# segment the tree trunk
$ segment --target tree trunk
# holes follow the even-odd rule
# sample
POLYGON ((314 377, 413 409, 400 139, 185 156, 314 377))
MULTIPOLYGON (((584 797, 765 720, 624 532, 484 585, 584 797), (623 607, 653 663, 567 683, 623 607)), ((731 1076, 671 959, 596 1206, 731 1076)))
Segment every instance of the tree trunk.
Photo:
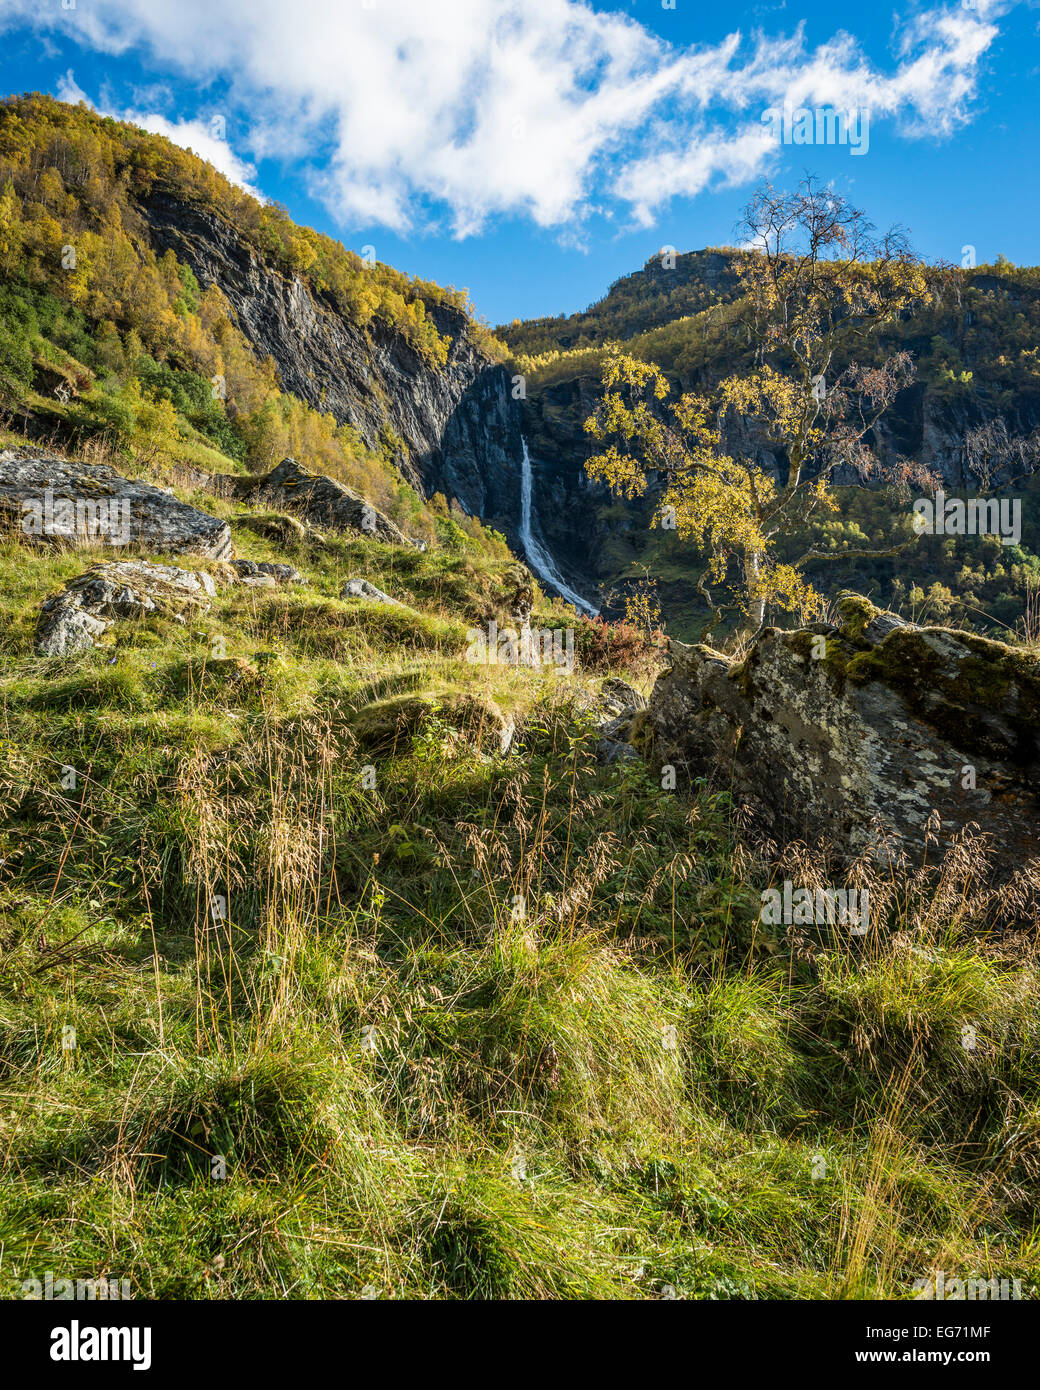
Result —
MULTIPOLYGON (((765 596, 753 596, 749 598, 748 630, 753 633, 757 632, 765 621, 766 601, 765 596)), ((747 574, 749 590, 757 586, 757 581, 760 575, 762 562, 765 557, 758 552, 750 552, 747 558, 747 574)))

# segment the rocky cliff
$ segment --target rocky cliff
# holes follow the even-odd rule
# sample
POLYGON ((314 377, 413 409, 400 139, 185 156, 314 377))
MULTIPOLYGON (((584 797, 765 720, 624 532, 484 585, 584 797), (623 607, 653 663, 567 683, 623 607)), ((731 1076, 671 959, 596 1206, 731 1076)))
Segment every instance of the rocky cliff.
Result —
POLYGON ((472 339, 465 314, 444 305, 429 310, 438 331, 450 339, 448 358, 443 368, 432 366, 404 337, 377 319, 366 332, 350 322, 331 300, 313 291, 301 278, 282 275, 221 215, 163 191, 154 191, 143 205, 154 244, 161 250, 170 249, 191 268, 203 289, 215 284, 229 300, 241 327, 260 357, 272 357, 285 389, 355 428, 369 448, 394 448, 395 461, 409 480, 426 495, 439 491, 457 499, 466 510, 498 526, 514 524, 519 505, 520 416, 507 369, 493 362, 472 339))

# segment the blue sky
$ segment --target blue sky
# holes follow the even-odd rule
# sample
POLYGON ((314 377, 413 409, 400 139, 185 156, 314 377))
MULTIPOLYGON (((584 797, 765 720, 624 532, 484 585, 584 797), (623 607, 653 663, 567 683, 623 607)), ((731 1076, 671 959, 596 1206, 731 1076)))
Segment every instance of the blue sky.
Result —
POLYGON ((492 322, 581 309, 665 244, 684 250, 734 241, 740 209, 763 177, 788 187, 809 169, 867 210, 878 225, 904 224, 922 255, 960 262, 968 245, 982 262, 1002 253, 1020 264, 1038 262, 1040 13, 1036 0, 984 0, 844 7, 812 1, 717 5, 687 0, 580 4, 570 0, 183 0, 0 0, 0 86, 6 92, 41 90, 139 121, 214 159, 230 176, 285 204, 293 216, 408 272, 469 289, 477 309, 492 322), (788 109, 851 110, 867 136, 858 155, 847 145, 782 143, 762 116, 788 109))

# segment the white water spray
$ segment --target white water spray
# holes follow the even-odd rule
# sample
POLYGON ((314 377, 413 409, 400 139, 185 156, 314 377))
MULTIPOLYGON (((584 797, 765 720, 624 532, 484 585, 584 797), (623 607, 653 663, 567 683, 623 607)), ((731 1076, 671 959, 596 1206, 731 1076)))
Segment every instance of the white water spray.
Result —
POLYGON ((538 576, 559 592, 563 598, 590 616, 596 616, 599 610, 568 586, 560 574, 552 558, 542 544, 533 534, 533 504, 532 500, 533 482, 532 469, 526 441, 522 436, 523 457, 522 463, 521 512, 519 534, 524 546, 528 563, 538 576))

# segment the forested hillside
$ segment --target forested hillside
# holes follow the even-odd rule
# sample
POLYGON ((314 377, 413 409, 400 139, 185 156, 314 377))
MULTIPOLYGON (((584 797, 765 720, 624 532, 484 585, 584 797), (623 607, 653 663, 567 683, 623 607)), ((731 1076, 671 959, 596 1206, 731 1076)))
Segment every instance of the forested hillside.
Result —
MULTIPOLYGON (((810 533, 800 531, 785 542, 786 554, 800 553, 808 545, 838 558, 814 567, 814 581, 832 595, 849 586, 871 592, 885 605, 914 616, 997 630, 1020 623, 1040 580, 1040 542, 1036 503, 1040 457, 1040 269, 1000 264, 932 270, 933 301, 860 345, 860 360, 870 365, 899 350, 911 354, 915 377, 873 434, 872 446, 893 486, 864 488, 838 477, 839 510, 810 533), (995 537, 924 536, 896 558, 868 561, 840 555, 867 546, 883 551, 909 541, 912 495, 900 481, 906 459, 930 469, 948 493, 1024 498, 1021 542, 1005 547, 995 537)), ((604 594, 607 611, 619 612, 650 575, 670 630, 688 638, 700 629, 708 613, 692 589, 707 557, 694 546, 650 526, 661 488, 632 503, 594 491, 591 509, 582 467, 590 452, 583 426, 597 399, 607 344, 620 341, 628 352, 665 370, 676 395, 752 369, 756 351, 742 329, 738 267, 747 253, 719 249, 652 258, 643 269, 622 279, 584 313, 503 325, 496 331, 509 346, 527 383, 525 430, 533 453, 542 463, 542 484, 554 504, 540 507, 541 525, 557 551, 604 594), (585 522, 577 533, 570 520, 580 510, 585 522)), ((785 455, 763 439, 760 453, 766 465, 783 472, 785 455)))
POLYGON ((42 96, 9 99, 0 106, 0 407, 35 437, 78 442, 150 462, 175 460, 213 471, 230 468, 268 469, 287 454, 304 455, 422 534, 433 534, 421 500, 401 477, 402 445, 388 417, 371 443, 354 426, 283 388, 275 362, 258 351, 219 284, 201 287, 189 263, 161 245, 148 209, 160 198, 213 217, 287 282, 298 279, 349 328, 402 341, 433 374, 444 368, 453 339, 437 329, 430 314, 449 311, 455 330, 493 347, 487 333, 468 316, 465 294, 407 277, 378 262, 367 264, 336 241, 293 223, 285 211, 242 192, 203 160, 160 137, 42 96))

